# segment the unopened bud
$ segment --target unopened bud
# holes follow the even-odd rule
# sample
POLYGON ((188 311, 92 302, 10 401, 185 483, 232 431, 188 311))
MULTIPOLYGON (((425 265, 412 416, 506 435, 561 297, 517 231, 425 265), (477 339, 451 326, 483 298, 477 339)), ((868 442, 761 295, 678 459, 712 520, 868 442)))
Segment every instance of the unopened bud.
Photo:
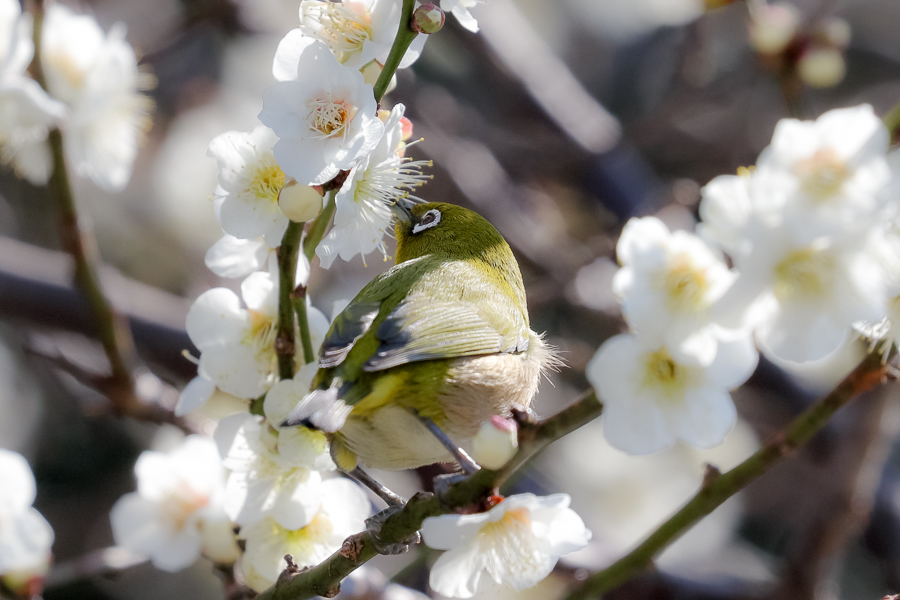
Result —
POLYGON ((236 542, 232 524, 228 518, 210 520, 205 518, 200 524, 200 533, 202 550, 204 555, 215 563, 222 564, 232 564, 240 557, 240 550, 236 542))
POLYGON ((835 17, 827 20, 817 32, 823 43, 839 49, 846 49, 849 45, 852 33, 850 24, 844 19, 835 17))
POLYGON ((419 6, 415 11, 413 15, 413 29, 419 33, 428 34, 432 34, 437 32, 443 27, 445 19, 445 15, 442 9, 436 5, 431 3, 427 3, 419 6))
POLYGON ((846 72, 846 64, 842 51, 831 47, 818 47, 814 46, 805 51, 798 61, 796 72, 805 85, 816 88, 826 88, 835 86, 843 80, 846 72))
POLYGON ((323 197, 317 190, 312 187, 299 184, 295 179, 291 178, 286 181, 279 194, 278 201, 281 212, 292 221, 300 223, 311 220, 319 214, 323 207, 323 197))
POLYGON ((473 457, 477 463, 486 468, 494 470, 501 468, 515 455, 518 447, 517 434, 517 427, 514 421, 497 416, 493 416, 490 420, 484 422, 473 440, 473 457))
POLYGON ((750 21, 749 35, 750 43, 759 53, 767 55, 775 55, 780 53, 789 45, 796 35, 799 26, 800 16, 796 8, 789 4, 775 3, 777 4, 764 5, 755 10, 750 21))

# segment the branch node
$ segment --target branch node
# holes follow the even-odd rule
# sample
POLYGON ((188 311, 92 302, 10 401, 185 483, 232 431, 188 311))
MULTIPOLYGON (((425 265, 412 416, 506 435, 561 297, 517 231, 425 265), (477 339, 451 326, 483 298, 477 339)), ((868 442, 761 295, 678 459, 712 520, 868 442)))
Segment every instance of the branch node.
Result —
POLYGON ((307 294, 307 286, 302 284, 298 284, 290 294, 291 300, 300 299, 305 299, 307 294))
POLYGON ((710 463, 706 463, 704 473, 702 484, 702 489, 708 489, 721 475, 721 471, 714 465, 710 463))
POLYGON ((277 354, 282 355, 289 355, 293 354, 294 350, 294 346, 293 342, 288 339, 283 334, 279 333, 275 341, 275 350, 277 354))
POLYGON ((355 534, 345 539, 339 551, 340 555, 350 561, 355 563, 359 562, 360 556, 364 546, 364 542, 362 538, 362 534, 355 534))

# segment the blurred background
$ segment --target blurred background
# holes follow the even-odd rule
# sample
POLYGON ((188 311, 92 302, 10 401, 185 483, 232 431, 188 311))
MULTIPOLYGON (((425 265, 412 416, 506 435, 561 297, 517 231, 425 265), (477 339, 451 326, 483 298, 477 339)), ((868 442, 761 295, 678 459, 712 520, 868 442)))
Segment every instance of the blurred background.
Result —
MULTIPOLYGON (((655 214, 673 229, 693 229, 701 188, 713 177, 753 163, 781 117, 813 118, 831 108, 870 102, 881 116, 900 100, 899 0, 798 0, 795 35, 773 53, 770 39, 757 32, 751 44, 748 4, 693 0, 490 0, 473 10, 483 30, 474 36, 449 19, 413 68, 401 71, 386 104, 403 102, 422 142, 411 150, 413 157, 434 159, 433 179, 419 195, 472 208, 493 222, 515 250, 526 283, 532 326, 562 350, 567 366, 545 383, 536 401, 538 414, 550 415, 588 388, 583 368, 602 341, 624 329, 611 288, 617 235, 628 217, 655 214), (799 67, 805 53, 823 45, 836 51, 811 66, 799 67)), ((122 20, 147 72, 154 74, 156 114, 127 190, 113 196, 82 180, 75 181, 77 201, 95 225, 111 298, 131 318, 139 353, 150 369, 179 390, 196 372, 180 351, 193 349, 182 327, 191 300, 211 286, 237 287, 239 281, 219 280, 203 266, 204 252, 222 235, 213 215, 216 163, 205 155, 209 140, 227 130, 249 131, 256 125, 277 42, 297 22, 298 0, 95 0, 74 7, 95 15, 105 30, 122 20)), ((47 194, 5 171, 0 176, 0 445, 27 455, 39 480, 36 506, 56 530, 55 560, 44 598, 223 598, 223 584, 206 561, 175 575, 139 563, 113 575, 96 572, 96 551, 112 545, 108 511, 121 494, 134 489, 133 463, 143 449, 171 444, 171 428, 114 418, 101 396, 24 349, 49 348, 98 371, 106 364, 83 305, 68 285, 68 260, 59 250, 56 216, 47 194)), ((658 568, 609 594, 610 599, 875 599, 900 590, 900 450, 897 446, 896 388, 889 386, 851 403, 811 444, 719 509, 662 555, 658 568)), ((554 576, 518 598, 558 598, 571 584, 622 555, 696 492, 707 463, 729 469, 849 372, 865 350, 862 341, 825 363, 790 369, 764 361, 750 382, 734 394, 742 421, 722 447, 706 452, 680 446, 652 457, 630 458, 605 444, 597 421, 556 443, 505 491, 566 492, 595 535, 588 549, 565 558, 554 576)), ((425 594, 432 553, 422 547, 404 556, 378 559, 345 587, 344 598, 416 598, 403 587, 383 588, 389 579, 425 594)), ((329 271, 314 268, 310 285, 313 303, 327 315, 388 265, 370 256, 369 264, 337 262, 329 271)), ((433 470, 376 475, 403 495, 428 486, 433 470)), ((196 421, 200 429, 209 426, 221 404, 196 421)), ((509 594, 488 589, 481 598, 506 598, 509 594)))

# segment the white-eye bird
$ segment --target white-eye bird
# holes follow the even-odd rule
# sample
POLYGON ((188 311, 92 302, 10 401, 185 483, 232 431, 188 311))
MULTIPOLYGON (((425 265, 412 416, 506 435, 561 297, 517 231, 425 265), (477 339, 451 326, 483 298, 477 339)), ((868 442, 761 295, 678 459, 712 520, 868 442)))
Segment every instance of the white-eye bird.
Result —
POLYGON ((494 415, 509 416, 514 409, 527 410, 536 392, 542 371, 558 362, 540 336, 530 329, 523 283, 517 263, 506 241, 488 221, 469 209, 442 203, 413 204, 402 201, 392 207, 396 218, 397 264, 368 283, 334 321, 321 348, 319 370, 312 384, 312 390, 296 407, 286 422, 322 430, 330 437, 332 457, 341 469, 350 472, 358 465, 394 470, 452 461, 453 457, 426 425, 434 424, 457 444, 466 447, 482 423, 494 415))

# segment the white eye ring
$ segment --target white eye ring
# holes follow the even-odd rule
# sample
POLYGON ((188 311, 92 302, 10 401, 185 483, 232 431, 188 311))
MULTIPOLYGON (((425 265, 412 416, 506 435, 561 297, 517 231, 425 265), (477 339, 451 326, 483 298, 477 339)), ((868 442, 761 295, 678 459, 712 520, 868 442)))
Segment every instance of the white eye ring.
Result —
POLYGON ((436 209, 431 209, 425 213, 419 223, 416 224, 413 228, 412 233, 416 234, 426 229, 434 227, 440 223, 441 219, 441 212, 436 209), (425 222, 429 216, 433 217, 432 221, 425 222))

